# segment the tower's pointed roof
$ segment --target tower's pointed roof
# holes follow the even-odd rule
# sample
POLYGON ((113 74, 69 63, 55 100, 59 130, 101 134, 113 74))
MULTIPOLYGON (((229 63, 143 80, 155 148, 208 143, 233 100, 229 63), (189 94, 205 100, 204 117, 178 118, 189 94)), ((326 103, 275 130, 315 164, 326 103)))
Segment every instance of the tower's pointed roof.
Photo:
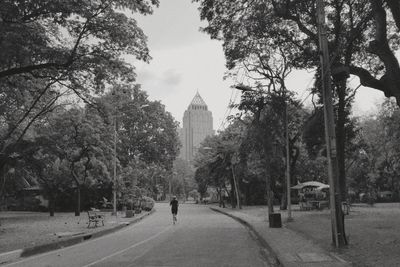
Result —
POLYGON ((200 95, 198 91, 197 92, 190 104, 190 105, 203 106, 207 107, 207 105, 200 95))

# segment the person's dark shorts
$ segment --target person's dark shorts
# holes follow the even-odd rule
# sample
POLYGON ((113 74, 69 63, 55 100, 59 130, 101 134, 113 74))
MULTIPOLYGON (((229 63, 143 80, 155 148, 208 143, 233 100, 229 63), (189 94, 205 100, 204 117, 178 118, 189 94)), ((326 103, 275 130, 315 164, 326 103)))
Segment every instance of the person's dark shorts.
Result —
POLYGON ((178 213, 178 209, 176 208, 177 209, 172 208, 171 210, 172 214, 177 214, 178 213))

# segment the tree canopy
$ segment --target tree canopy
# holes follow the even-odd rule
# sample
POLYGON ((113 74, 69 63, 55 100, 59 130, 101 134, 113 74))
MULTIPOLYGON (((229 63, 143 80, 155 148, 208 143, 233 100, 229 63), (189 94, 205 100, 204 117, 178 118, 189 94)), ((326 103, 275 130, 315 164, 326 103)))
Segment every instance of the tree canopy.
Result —
MULTIPOLYGON (((311 68, 319 65, 317 26, 315 1, 299 1, 293 0, 277 1, 273 0, 263 1, 256 1, 240 0, 227 2, 220 0, 194 0, 200 3, 200 12, 202 20, 207 20, 208 24, 204 29, 213 38, 222 40, 227 61, 227 66, 231 69, 245 58, 252 54, 261 59, 263 54, 278 47, 286 54, 289 63, 296 68, 311 68), (255 54, 254 50, 263 52, 255 54)), ((359 78, 362 85, 382 91, 387 97, 394 96, 399 103, 400 98, 399 63, 395 56, 399 41, 399 4, 395 1, 372 0, 368 1, 354 1, 332 0, 326 1, 327 29, 333 72, 342 73, 344 66, 346 72, 359 78)))

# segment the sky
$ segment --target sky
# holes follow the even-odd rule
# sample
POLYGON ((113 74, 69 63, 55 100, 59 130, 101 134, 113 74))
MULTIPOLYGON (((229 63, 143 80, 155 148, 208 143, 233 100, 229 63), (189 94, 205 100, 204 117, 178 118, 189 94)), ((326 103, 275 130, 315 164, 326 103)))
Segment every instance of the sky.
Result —
MULTIPOLYGON (((207 34, 200 32, 200 27, 205 26, 205 22, 201 22, 199 16, 198 5, 188 0, 161 0, 160 6, 154 10, 153 14, 149 16, 143 16, 135 15, 135 19, 148 37, 148 45, 152 59, 149 64, 136 61, 132 62, 136 68, 137 74, 137 81, 142 85, 142 89, 148 93, 151 100, 159 100, 166 106, 166 110, 170 112, 178 122, 182 123, 183 113, 187 108, 197 91, 208 105, 208 109, 213 113, 214 125, 214 130, 221 130, 227 125, 226 116, 235 113, 228 108, 229 103, 240 101, 240 91, 231 88, 235 83, 244 81, 223 80, 226 71, 224 54, 222 48, 222 42, 211 40, 207 34)), ((376 90, 361 87, 358 91, 354 108, 354 115, 364 115, 375 111, 377 103, 381 102, 384 95, 376 90)), ((306 90, 313 82, 313 74, 306 71, 295 71, 287 83, 288 89, 298 92, 298 98, 304 100, 305 105, 310 103, 311 98, 306 90)), ((358 79, 353 79, 352 83, 355 87, 359 84, 358 79)))

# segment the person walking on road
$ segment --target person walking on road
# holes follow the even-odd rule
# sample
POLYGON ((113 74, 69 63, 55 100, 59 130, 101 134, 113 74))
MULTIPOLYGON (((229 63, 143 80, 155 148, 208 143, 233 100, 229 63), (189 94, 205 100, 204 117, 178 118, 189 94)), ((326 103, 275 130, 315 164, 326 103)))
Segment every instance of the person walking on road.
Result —
POLYGON ((177 217, 178 209, 179 204, 177 199, 176 196, 173 196, 172 200, 170 202, 171 210, 173 217, 173 223, 174 225, 177 221, 177 217))

